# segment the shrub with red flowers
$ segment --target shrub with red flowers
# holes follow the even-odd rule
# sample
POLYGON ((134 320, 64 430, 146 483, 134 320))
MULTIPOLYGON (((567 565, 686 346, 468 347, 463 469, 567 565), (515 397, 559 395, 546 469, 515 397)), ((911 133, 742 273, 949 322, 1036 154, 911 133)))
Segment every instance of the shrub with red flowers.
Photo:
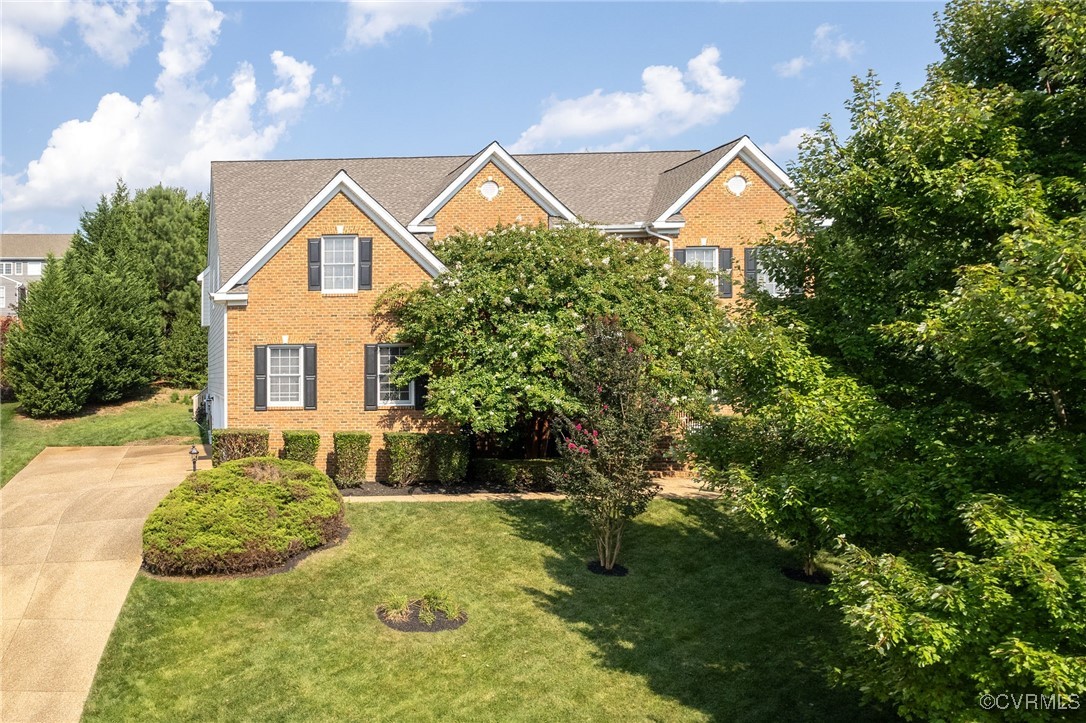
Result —
POLYGON ((613 570, 621 548, 623 532, 627 521, 642 513, 660 489, 647 473, 647 466, 662 434, 668 411, 649 372, 650 361, 642 351, 642 342, 637 336, 625 331, 616 317, 604 317, 587 323, 583 338, 565 348, 568 373, 569 395, 576 405, 558 411, 561 463, 552 473, 556 486, 565 493, 579 514, 586 518, 596 539, 599 562, 604 570, 613 570))

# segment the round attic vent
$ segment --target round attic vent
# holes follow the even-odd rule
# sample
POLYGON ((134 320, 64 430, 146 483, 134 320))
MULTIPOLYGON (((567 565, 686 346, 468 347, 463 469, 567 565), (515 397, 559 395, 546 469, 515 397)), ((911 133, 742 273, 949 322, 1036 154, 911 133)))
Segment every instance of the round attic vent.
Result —
POLYGON ((748 181, 742 175, 736 175, 729 179, 725 184, 727 189, 732 193, 737 196, 741 195, 746 190, 749 185, 748 181))
POLYGON ((501 189, 495 181, 491 180, 486 180, 479 188, 480 193, 487 201, 491 201, 499 195, 501 189))

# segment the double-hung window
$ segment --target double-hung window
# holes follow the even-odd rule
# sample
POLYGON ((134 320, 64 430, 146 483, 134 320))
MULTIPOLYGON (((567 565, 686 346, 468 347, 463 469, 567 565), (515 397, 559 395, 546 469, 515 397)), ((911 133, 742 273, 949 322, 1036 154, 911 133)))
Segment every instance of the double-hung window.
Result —
POLYGON ((379 345, 377 352, 377 378, 378 396, 377 403, 380 407, 415 406, 415 384, 414 380, 403 386, 395 385, 391 380, 391 370, 396 361, 407 352, 408 347, 403 345, 379 345))
POLYGON ((358 269, 357 246, 358 248, 357 236, 324 236, 321 241, 322 246, 321 253, 322 293, 354 293, 358 291, 357 275, 358 269))
POLYGON ((7 275, 21 275, 23 272, 23 262, 3 262, 0 266, 0 273, 7 275))
POLYGON ((772 279, 766 268, 765 257, 769 254, 778 254, 783 253, 783 249, 770 247, 750 247, 745 250, 745 280, 749 290, 757 289, 775 298, 782 298, 794 292, 784 283, 778 283, 772 279))
POLYGON ((267 351, 268 355, 267 392, 267 406, 284 407, 303 406, 303 359, 301 346, 268 346, 267 351))
POLYGON ((732 252, 731 248, 720 248, 712 246, 697 246, 675 251, 676 260, 687 266, 696 266, 706 269, 710 275, 710 282, 717 290, 718 295, 724 297, 731 297, 732 293, 731 274, 731 264, 732 252))

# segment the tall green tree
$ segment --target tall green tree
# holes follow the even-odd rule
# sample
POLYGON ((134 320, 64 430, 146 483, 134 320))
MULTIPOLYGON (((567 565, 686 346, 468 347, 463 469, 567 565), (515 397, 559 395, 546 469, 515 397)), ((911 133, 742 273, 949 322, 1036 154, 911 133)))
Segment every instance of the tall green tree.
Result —
POLYGON ((704 404, 714 376, 710 362, 710 347, 720 335, 720 312, 703 271, 690 268, 672 268, 665 250, 609 236, 591 228, 568 226, 560 228, 511 226, 497 228, 484 234, 459 233, 435 245, 434 251, 449 269, 430 284, 414 289, 395 289, 379 302, 379 307, 398 328, 395 338, 413 345, 393 371, 402 379, 429 377, 427 407, 430 412, 483 433, 499 433, 528 423, 536 432, 527 454, 539 457, 554 410, 578 404, 567 388, 567 363, 562 351, 565 341, 580 336, 588 319, 607 314, 620 318, 623 328, 643 341, 645 354, 653 361, 648 372, 675 406, 691 409, 704 404))
POLYGON ((833 663, 837 679, 913 718, 955 720, 1059 716, 1053 705, 1086 705, 1086 376, 1084 232, 1086 197, 1086 9, 1068 1, 957 0, 939 18, 938 36, 945 55, 918 93, 882 93, 874 75, 855 81, 847 138, 826 121, 804 145, 793 175, 806 202, 794 228, 798 239, 770 271, 781 280, 810 279, 811 295, 778 300, 761 297, 722 349, 725 395, 745 416, 738 430, 722 426, 718 457, 701 456, 719 479, 741 482, 739 500, 777 532, 772 523, 816 521, 822 544, 837 535, 845 561, 832 586, 852 636, 833 663), (1048 709, 984 711, 980 696, 1010 692, 1052 695, 1048 709))
POLYGON ((30 285, 25 300, 21 303, 19 320, 10 327, 5 341, 4 354, 5 371, 24 412, 32 416, 53 416, 77 413, 89 400, 96 378, 94 350, 102 343, 104 335, 93 323, 87 310, 76 302, 71 277, 62 260, 50 257, 46 262, 41 279, 30 285))

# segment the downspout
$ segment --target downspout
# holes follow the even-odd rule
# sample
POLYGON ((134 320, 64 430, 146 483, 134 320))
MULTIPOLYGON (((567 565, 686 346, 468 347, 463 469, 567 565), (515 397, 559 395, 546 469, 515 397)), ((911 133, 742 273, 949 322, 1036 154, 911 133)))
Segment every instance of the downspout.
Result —
POLYGON ((673 261, 673 247, 674 239, 671 237, 665 236, 653 230, 651 223, 645 223, 644 229, 649 235, 668 242, 669 257, 669 261, 673 261))

